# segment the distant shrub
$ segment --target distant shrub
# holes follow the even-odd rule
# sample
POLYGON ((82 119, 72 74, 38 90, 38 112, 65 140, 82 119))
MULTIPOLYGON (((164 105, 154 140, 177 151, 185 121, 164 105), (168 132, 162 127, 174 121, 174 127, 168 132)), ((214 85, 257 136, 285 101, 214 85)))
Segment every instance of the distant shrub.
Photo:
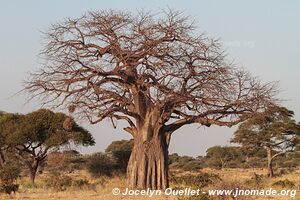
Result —
POLYGON ((212 184, 222 180, 221 179, 219 175, 215 174, 203 173, 201 173, 197 175, 190 174, 188 175, 174 176, 174 174, 171 178, 171 181, 176 185, 182 185, 186 186, 199 188, 203 188, 211 184, 212 184))
POLYGON ((274 186, 285 188, 291 188, 295 187, 295 182, 291 181, 287 179, 283 180, 280 180, 276 182, 275 182, 271 185, 274 186))
POLYGON ((48 155, 46 163, 46 169, 51 172, 59 171, 62 172, 66 172, 70 173, 76 170, 78 170, 83 169, 86 163, 86 161, 83 156, 78 153, 78 152, 69 150, 71 151, 56 152, 52 152, 48 155))
POLYGON ((109 184, 109 178, 107 177, 103 177, 104 176, 97 178, 97 179, 94 183, 95 185, 99 185, 104 188, 107 184, 108 182, 109 184))
POLYGON ((11 183, 15 181, 19 176, 21 172, 21 171, 20 167, 16 165, 11 163, 8 163, 3 166, 3 167, 0 171, 0 177, 1 183, 11 183))
POLYGON ((79 180, 75 180, 72 182, 72 186, 75 187, 79 187, 80 188, 84 186, 89 185, 89 181, 85 179, 77 179, 79 180))
POLYGON ((63 174, 57 173, 53 173, 53 174, 46 178, 45 181, 45 186, 49 188, 53 189, 57 191, 64 191, 71 187, 77 189, 95 189, 95 185, 90 183, 87 179, 73 179, 69 176, 63 174))
POLYGON ((246 161, 248 162, 243 163, 241 166, 241 168, 264 168, 266 164, 266 160, 263 159, 259 157, 248 157, 250 158, 246 161))
POLYGON ((265 178, 264 175, 260 175, 255 173, 253 173, 252 177, 248 180, 245 181, 245 184, 248 186, 255 188, 262 188, 265 182, 265 178))
POLYGON ((294 172, 295 170, 295 168, 278 168, 280 169, 276 169, 275 172, 276 176, 279 177, 283 175, 289 174, 294 172))
POLYGON ((55 173, 51 175, 45 180, 45 185, 48 187, 58 191, 64 191, 68 188, 72 186, 72 178, 68 176, 57 173, 55 173))
MULTIPOLYGON (((221 180, 219 176, 215 174, 201 173, 202 174, 195 175, 191 174, 185 175, 177 175, 171 174, 171 181, 173 185, 175 185, 174 189, 183 189, 187 187, 189 187, 195 189, 200 189, 200 190, 209 185, 221 180)), ((208 194, 203 194, 202 191, 199 195, 195 196, 178 196, 178 200, 207 200, 211 199, 208 194)))
POLYGON ((203 161, 200 159, 196 159, 192 157, 186 156, 180 156, 177 154, 171 154, 169 157, 169 167, 172 169, 177 169, 187 171, 199 171, 202 167, 203 169, 203 161))
MULTIPOLYGON (((244 184, 240 182, 236 181, 229 181, 223 180, 218 182, 213 185, 213 188, 219 190, 232 190, 234 191, 238 189, 239 190, 249 190, 250 188, 244 184)), ((252 196, 247 196, 239 195, 238 198, 234 197, 233 193, 231 196, 227 195, 223 194, 225 195, 222 195, 214 196, 214 199, 219 200, 224 200, 233 199, 244 200, 255 199, 255 196, 251 197, 252 196)))
POLYGON ((202 169, 201 162, 197 160, 193 160, 189 162, 184 165, 181 165, 181 169, 185 171, 200 171, 198 170, 202 169))
POLYGON ((78 180, 73 180, 72 183, 72 187, 76 188, 85 189, 95 189, 95 184, 91 184, 88 180, 84 179, 76 179, 78 180))
POLYGON ((15 193, 18 191, 19 187, 19 186, 18 184, 10 183, 6 183, 8 184, 1 185, 0 190, 0 192, 8 194, 15 193))
POLYGON ((99 153, 97 153, 88 158, 87 165, 87 170, 90 174, 92 177, 107 176, 112 176, 116 168, 115 167, 115 161, 109 156, 105 154, 99 153))
POLYGON ((17 192, 19 188, 19 185, 15 183, 19 176, 21 172, 21 170, 19 166, 14 163, 13 163, 7 162, 0 171, 0 183, 1 181, 0 188, 0 192, 10 194, 13 192, 17 192))

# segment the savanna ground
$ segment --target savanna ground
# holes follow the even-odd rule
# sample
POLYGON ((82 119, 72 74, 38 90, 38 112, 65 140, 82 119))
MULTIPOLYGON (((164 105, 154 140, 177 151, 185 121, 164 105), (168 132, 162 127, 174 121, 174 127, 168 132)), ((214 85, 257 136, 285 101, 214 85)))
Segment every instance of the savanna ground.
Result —
MULTIPOLYGON (((114 196, 112 193, 112 189, 116 187, 125 192, 126 184, 125 176, 105 177, 92 178, 85 170, 79 170, 64 175, 72 178, 72 180, 78 180, 76 186, 71 186, 66 188, 54 189, 47 186, 47 171, 39 175, 36 181, 35 185, 33 185, 25 178, 17 181, 20 186, 19 191, 15 194, 8 195, 6 194, 1 194, 1 200, 13 199, 16 200, 55 200, 59 199, 68 200, 105 200, 122 199, 126 200, 133 199, 152 199, 156 200, 161 199, 167 199, 174 200, 178 199, 182 200, 187 198, 171 196, 154 196, 150 198, 141 196, 114 196), (88 181, 87 185, 80 179, 88 181)), ((207 184, 204 184, 203 191, 210 189, 233 189, 237 188, 246 189, 267 189, 271 188, 279 190, 284 189, 296 189, 297 193, 296 197, 292 198, 289 196, 270 196, 260 197, 256 196, 250 197, 241 196, 237 199, 296 199, 296 200, 300 199, 300 169, 289 171, 283 170, 278 172, 278 176, 271 179, 266 177, 266 170, 262 169, 229 169, 219 170, 206 168, 198 172, 185 172, 175 171, 171 172, 172 177, 175 173, 177 177, 186 176, 195 177, 201 174, 214 174, 219 176, 219 178, 207 184), (279 181, 282 181, 277 186, 273 184, 279 181)), ((180 184, 171 180, 171 187, 184 188, 185 186, 184 182, 180 184)), ((208 196, 196 199, 235 199, 231 197, 214 197, 208 198, 208 196)), ((198 187, 194 181, 194 188, 198 187)))

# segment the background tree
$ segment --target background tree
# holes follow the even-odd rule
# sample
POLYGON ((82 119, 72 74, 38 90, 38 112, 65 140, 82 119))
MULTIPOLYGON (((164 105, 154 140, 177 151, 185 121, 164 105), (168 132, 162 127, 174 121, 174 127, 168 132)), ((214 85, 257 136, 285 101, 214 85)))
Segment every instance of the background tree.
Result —
POLYGON ((203 168, 204 161, 203 163, 203 157, 194 158, 189 156, 180 156, 176 153, 174 153, 169 156, 169 168, 171 169, 189 171, 198 171, 202 168, 203 168))
POLYGON ((1 127, 2 133, 5 139, 5 144, 11 149, 13 149, 29 169, 31 182, 34 182, 38 168, 45 160, 48 152, 70 144, 81 145, 87 146, 88 145, 94 145, 94 140, 91 134, 86 130, 71 120, 63 113, 55 113, 49 110, 41 109, 40 110, 32 112, 26 115, 12 114, 5 120, 1 121, 1 127))
POLYGON ((44 170, 45 170, 56 173, 58 170, 60 173, 65 172, 70 173, 75 171, 76 170, 80 170, 84 169, 86 162, 85 157, 75 150, 65 150, 63 151, 52 151, 48 153, 47 159, 46 161, 44 170))
POLYGON ((109 177, 114 175, 116 163, 115 164, 115 159, 110 155, 102 153, 95 153, 88 158, 86 166, 88 171, 92 177, 108 176, 109 177))
POLYGON ((242 153, 239 147, 233 147, 225 146, 223 147, 219 146, 215 146, 207 149, 207 153, 205 158, 208 166, 222 169, 228 167, 236 167, 235 164, 236 161, 239 164, 241 164, 245 158, 246 157, 243 157, 242 153))
MULTIPOLYGON (((2 135, 0 131, 0 168, 3 168, 5 162, 4 153, 3 155, 4 140, 3 136, 2 135)), ((5 113, 2 111, 0 111, 0 120, 1 122, 1 118, 4 116, 5 113)))
POLYGON ((11 154, 13 152, 10 147, 12 147, 10 145, 6 143, 6 135, 16 130, 18 125, 22 123, 22 118, 23 116, 18 114, 6 113, 2 112, 2 113, 0 116, 0 158, 1 168, 3 168, 5 164, 7 159, 5 153, 9 150, 11 154))
POLYGON ((49 106, 64 106, 81 117, 85 117, 92 123, 97 123, 106 118, 110 119, 115 127, 115 120, 125 120, 129 125, 123 129, 131 134, 134 140, 134 145, 127 169, 128 187, 160 189, 168 187, 168 147, 172 133, 184 125, 195 123, 207 126, 213 125, 226 126, 231 126, 243 121, 254 113, 262 111, 271 104, 275 90, 273 84, 264 84, 244 71, 227 61, 219 41, 197 33, 193 24, 189 19, 178 12, 172 10, 155 14, 140 12, 135 16, 127 12, 107 11, 89 12, 77 19, 69 19, 63 22, 53 25, 45 35, 47 39, 45 48, 42 52, 45 62, 38 72, 34 72, 24 88, 34 96, 45 97, 43 102, 49 106))
POLYGON ((271 178, 274 174, 272 164, 274 158, 287 152, 293 151, 296 146, 299 145, 300 127, 292 118, 294 113, 285 108, 281 107, 275 107, 270 109, 270 113, 262 115, 263 114, 257 115, 249 119, 240 125, 238 129, 234 134, 234 139, 233 137, 232 142, 241 144, 243 148, 249 151, 257 151, 261 149, 261 148, 265 148, 267 153, 268 169, 268 173, 271 178))
POLYGON ((133 148, 134 142, 133 140, 122 140, 118 141, 113 141, 110 145, 109 144, 105 150, 106 153, 111 153, 114 157, 116 160, 116 168, 117 168, 123 172, 123 171, 126 172, 127 165, 133 148))

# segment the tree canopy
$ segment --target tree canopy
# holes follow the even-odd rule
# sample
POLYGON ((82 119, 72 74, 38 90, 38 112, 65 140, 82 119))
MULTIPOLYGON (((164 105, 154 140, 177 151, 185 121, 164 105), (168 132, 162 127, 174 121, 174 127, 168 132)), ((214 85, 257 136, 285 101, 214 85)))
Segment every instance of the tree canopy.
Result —
POLYGON ((232 142, 241 144, 244 149, 251 152, 259 151, 261 148, 265 148, 267 152, 268 163, 269 167, 269 175, 273 176, 272 164, 272 160, 276 157, 287 152, 292 151, 298 146, 300 145, 300 124, 297 124, 293 118, 294 113, 291 111, 283 107, 274 107, 269 110, 270 112, 266 114, 259 114, 249 119, 241 124, 238 129, 234 134, 234 139, 233 137, 232 142))
POLYGON ((7 116, 3 117, 1 121, 1 134, 5 139, 5 143, 14 146, 21 146, 34 149, 42 147, 46 149, 57 147, 64 145, 70 144, 71 141, 75 144, 87 145, 93 145, 94 143, 93 137, 91 135, 87 130, 75 123, 72 124, 70 130, 65 129, 64 124, 68 118, 65 114, 61 113, 55 113, 49 110, 44 109, 40 109, 40 110, 29 113, 25 115, 19 114, 7 114, 7 116))
POLYGON ((111 11, 89 12, 77 19, 69 19, 61 23, 54 24, 45 35, 47 44, 42 52, 46 62, 40 70, 32 74, 31 79, 26 86, 27 91, 35 95, 47 97, 44 102, 58 106, 63 105, 86 116, 92 123, 96 123, 108 117, 118 120, 127 120, 130 126, 127 130, 132 134, 136 132, 136 128, 155 112, 160 112, 160 123, 169 125, 165 128, 172 131, 185 124, 195 123, 231 126, 245 119, 247 115, 267 107, 272 101, 275 90, 272 84, 261 84, 259 80, 250 76, 248 72, 239 69, 227 59, 219 41, 195 32, 195 27, 188 18, 175 11, 164 12, 158 15, 142 12, 135 16, 127 12, 111 11), (178 119, 175 123, 170 123, 170 118, 178 119))
POLYGON ((223 146, 225 147, 219 146, 214 146, 209 148, 208 148, 206 152, 207 152, 206 157, 208 165, 211 166, 223 169, 224 168, 229 166, 226 165, 229 165, 237 160, 239 160, 241 164, 244 158, 241 151, 239 147, 223 146))
POLYGON ((32 176, 35 176, 36 171, 40 163, 44 162, 47 156, 47 154, 50 150, 59 149, 59 148, 70 144, 87 146, 90 145, 94 145, 94 140, 92 136, 87 130, 80 126, 72 120, 70 120, 68 116, 62 113, 55 113, 49 110, 41 109, 24 115, 22 114, 5 114, 0 121, 0 135, 2 138, 3 146, 11 151, 15 151, 16 153, 29 168, 32 173, 32 176))
POLYGON ((234 134, 234 139, 233 137, 232 142, 241 144, 243 148, 245 148, 251 151, 257 151, 263 147, 270 147, 274 150, 280 153, 291 150, 299 145, 300 127, 293 118, 294 113, 285 108, 274 108, 271 113, 262 115, 257 115, 249 119, 245 122, 240 125, 238 129, 234 134))

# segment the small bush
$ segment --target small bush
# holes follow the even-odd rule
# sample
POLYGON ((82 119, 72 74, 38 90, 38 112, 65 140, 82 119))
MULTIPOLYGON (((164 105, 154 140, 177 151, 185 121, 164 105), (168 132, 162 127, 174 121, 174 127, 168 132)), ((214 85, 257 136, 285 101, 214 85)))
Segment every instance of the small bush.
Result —
POLYGON ((10 195, 12 192, 15 193, 18 191, 19 187, 19 185, 17 184, 11 183, 7 183, 2 185, 1 184, 0 191, 0 192, 5 193, 10 195))
POLYGON ((76 180, 73 180, 72 185, 72 187, 76 188, 85 189, 91 189, 95 190, 96 186, 95 188, 95 184, 91 184, 88 180, 84 179, 80 179, 76 180))
MULTIPOLYGON (((207 186, 221 180, 219 176, 215 174, 201 173, 202 174, 194 175, 191 174, 187 175, 171 175, 171 181, 176 187, 173 189, 183 189, 187 187, 189 187, 195 189, 202 189, 207 186)), ((202 192, 197 196, 179 196, 178 199, 181 200, 207 200, 211 199, 208 194, 203 194, 202 192)))
POLYGON ((201 164, 203 163, 201 163, 197 160, 193 160, 189 162, 182 166, 182 170, 187 171, 198 171, 202 168, 201 164))
MULTIPOLYGON (((215 185, 214 183, 213 189, 222 190, 231 190, 236 191, 237 189, 240 190, 249 190, 248 186, 246 186, 242 183, 235 181, 229 181, 223 180, 219 182, 218 181, 215 185)), ((255 199, 255 196, 247 196, 239 195, 238 198, 234 197, 234 195, 229 196, 227 195, 221 195, 217 196, 214 196, 214 199, 221 200, 233 199, 246 200, 251 199, 255 199)))
POLYGON ((19 184, 15 184, 15 182, 18 178, 20 174, 21 170, 20 170, 19 166, 13 163, 6 163, 0 171, 0 182, 1 180, 0 188, 0 192, 10 194, 13 192, 17 192, 19 188, 19 184))
POLYGON ((79 180, 75 180, 72 182, 72 186, 75 187, 79 187, 79 188, 89 185, 89 181, 85 179, 77 179, 79 180))
POLYGON ((0 171, 0 179, 2 183, 12 183, 17 180, 21 172, 21 171, 20 167, 14 164, 8 163, 7 165, 6 163, 0 171))
POLYGON ((95 182, 94 184, 97 185, 99 185, 104 188, 109 181, 107 177, 99 177, 95 182))
POLYGON ((264 175, 260 175, 255 173, 253 173, 252 177, 248 180, 245 181, 245 184, 252 187, 257 188, 262 188, 265 182, 265 180, 264 175))
POLYGON ((295 187, 295 182, 291 181, 287 179, 283 180, 281 180, 273 183, 272 186, 276 186, 284 188, 291 188, 295 187))
POLYGON ((218 175, 214 174, 204 173, 200 173, 202 174, 194 175, 189 175, 175 176, 171 177, 171 180, 174 184, 179 185, 184 185, 186 186, 200 188, 200 189, 217 182, 222 180, 221 179, 218 175))
POLYGON ((60 174, 51 174, 45 181, 45 185, 50 188, 52 188, 58 191, 64 191, 68 188, 72 186, 72 178, 68 176, 60 174))
POLYGON ((114 171, 115 171, 115 162, 112 158, 105 154, 102 154, 98 153, 93 155, 88 159, 87 166, 87 170, 90 174, 93 177, 108 176, 112 176, 114 171))
POLYGON ((202 159, 196 159, 192 157, 186 156, 180 156, 177 154, 171 154, 169 157, 169 165, 170 169, 176 169, 186 171, 199 171, 202 167, 203 169, 203 163, 204 163, 202 159))
POLYGON ((295 170, 295 168, 279 168, 281 169, 277 169, 275 172, 276 176, 279 177, 283 175, 289 174, 294 172, 295 170))

